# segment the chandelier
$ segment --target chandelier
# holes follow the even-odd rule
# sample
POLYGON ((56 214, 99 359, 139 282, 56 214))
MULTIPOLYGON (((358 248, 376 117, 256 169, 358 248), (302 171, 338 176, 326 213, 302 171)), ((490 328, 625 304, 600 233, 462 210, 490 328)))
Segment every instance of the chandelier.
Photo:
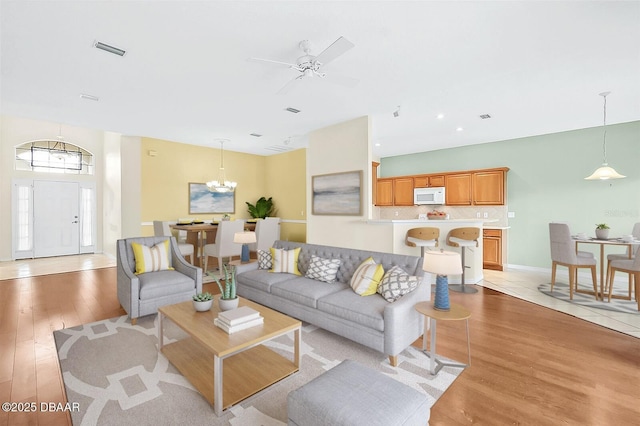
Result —
POLYGON ((237 185, 236 182, 226 180, 225 174, 224 163, 224 152, 223 145, 225 140, 220 140, 221 148, 221 159, 219 171, 219 176, 218 180, 213 180, 205 183, 211 192, 227 193, 225 192, 234 192, 237 185))
POLYGON ((604 130, 603 137, 603 161, 602 166, 597 169, 589 176, 584 179, 588 180, 603 180, 624 178, 627 177, 616 172, 613 168, 609 166, 607 162, 606 149, 606 98, 611 92, 603 92, 598 95, 603 96, 604 100, 604 119, 603 130, 604 130))

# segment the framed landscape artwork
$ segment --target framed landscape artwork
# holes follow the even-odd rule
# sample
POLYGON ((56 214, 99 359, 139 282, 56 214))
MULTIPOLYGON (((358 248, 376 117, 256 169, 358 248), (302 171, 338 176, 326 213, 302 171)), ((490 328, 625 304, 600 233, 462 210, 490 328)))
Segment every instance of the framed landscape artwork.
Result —
POLYGON ((312 176, 312 214, 317 215, 361 215, 362 207, 362 171, 352 171, 348 172, 312 176))
POLYGON ((205 183, 189 183, 189 214, 207 214, 230 213, 235 213, 235 192, 220 193, 216 192, 210 192, 205 183))

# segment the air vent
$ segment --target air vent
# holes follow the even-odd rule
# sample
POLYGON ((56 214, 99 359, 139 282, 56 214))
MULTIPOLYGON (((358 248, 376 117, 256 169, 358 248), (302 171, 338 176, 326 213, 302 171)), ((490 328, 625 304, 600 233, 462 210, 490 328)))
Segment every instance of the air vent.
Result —
POLYGON ((484 120, 486 119, 490 119, 491 117, 491 115, 489 114, 481 114, 479 117, 484 120))
POLYGON ((289 107, 285 109, 286 111, 296 114, 300 112, 300 110, 290 107, 289 107))
POLYGON ((262 137, 263 135, 255 133, 251 133, 250 136, 257 137, 262 137))
POLYGON ((120 56, 124 56, 126 52, 125 50, 112 46, 106 44, 101 42, 96 41, 94 44, 94 47, 108 52, 120 56))
POLYGON ((80 98, 88 100, 97 101, 100 99, 96 96, 88 94, 80 94, 80 98))
POLYGON ((266 147, 265 149, 273 151, 282 152, 288 151, 292 150, 292 148, 284 146, 277 145, 273 145, 273 146, 266 147))

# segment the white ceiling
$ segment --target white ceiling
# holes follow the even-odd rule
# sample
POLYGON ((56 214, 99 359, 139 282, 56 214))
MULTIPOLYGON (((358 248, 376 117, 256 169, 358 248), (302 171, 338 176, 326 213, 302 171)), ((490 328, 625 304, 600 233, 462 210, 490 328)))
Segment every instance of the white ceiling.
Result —
POLYGON ((309 131, 365 115, 372 116, 374 155, 381 157, 599 126, 603 120, 601 91, 612 91, 606 102, 608 124, 640 120, 640 1, 552 2, 302 1, 1 1, 1 112, 5 114, 219 148, 218 138, 230 139, 227 150, 269 155, 276 153, 268 148, 295 149, 305 145, 309 131), (292 62, 302 54, 297 45, 303 38, 311 41, 316 55, 342 35, 356 46, 325 67, 326 74, 358 77, 359 85, 351 89, 315 78, 299 81, 294 89, 283 96, 275 93, 298 73, 277 65, 247 61, 250 56, 292 62), (123 58, 92 47, 95 40, 125 49, 123 58), (100 97, 98 102, 79 98, 82 92, 100 97), (289 106, 303 111, 295 115, 283 110, 289 106), (478 118, 483 113, 491 114, 489 121, 478 118), (253 132, 264 134, 260 139, 248 135, 253 132), (400 117, 392 116, 400 104, 400 117))

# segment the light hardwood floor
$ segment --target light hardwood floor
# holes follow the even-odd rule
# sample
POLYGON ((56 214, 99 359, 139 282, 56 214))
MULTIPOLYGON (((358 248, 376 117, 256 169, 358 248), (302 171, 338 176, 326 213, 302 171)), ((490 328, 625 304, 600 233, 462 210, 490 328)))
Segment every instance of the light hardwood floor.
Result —
MULTIPOLYGON (((523 299, 524 289, 514 296, 490 289, 490 285, 511 293, 516 288, 532 287, 541 277, 535 274, 486 272, 485 285, 475 296, 451 292, 452 301, 466 306, 473 313, 470 322, 472 363, 432 408, 430 425, 626 425, 637 424, 640 417, 640 339, 544 306, 523 299)), ((116 299, 116 274, 113 266, 84 263, 100 268, 74 272, 59 272, 48 275, 4 279, 0 281, 0 401, 14 402, 65 402, 52 331, 124 314, 116 299)), ((438 353, 463 361, 467 355, 463 322, 442 322, 438 328, 438 353)), ((0 425, 66 425, 71 423, 65 413, 0 413, 0 425)), ((0 277, 7 276, 7 264, 0 265, 0 277)), ((216 284, 205 284, 206 291, 217 292, 216 284)))

